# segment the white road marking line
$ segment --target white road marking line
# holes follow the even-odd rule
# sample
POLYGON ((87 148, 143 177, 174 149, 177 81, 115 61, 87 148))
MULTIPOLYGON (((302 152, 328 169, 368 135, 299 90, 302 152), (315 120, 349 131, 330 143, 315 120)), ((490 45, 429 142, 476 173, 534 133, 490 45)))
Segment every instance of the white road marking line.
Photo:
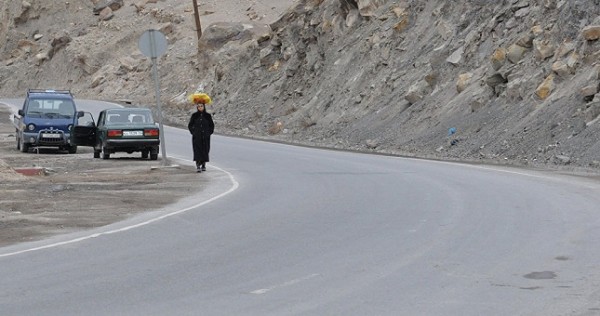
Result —
MULTIPOLYGON (((100 233, 96 233, 78 238, 46 245, 3 254, 0 254, 0 258, 7 257, 40 250, 52 248, 75 243, 102 236, 123 232, 159 221, 169 217, 183 213, 210 203, 225 196, 236 190, 239 186, 239 184, 231 173, 214 165, 211 166, 227 174, 232 184, 231 188, 225 192, 207 200, 192 206, 159 216, 143 222, 121 228, 100 233)), ((173 157, 169 157, 175 159, 182 160, 181 158, 173 157)))
POLYGON ((288 281, 278 285, 273 286, 268 288, 260 289, 249 292, 250 294, 261 295, 276 289, 287 287, 303 282, 321 275, 319 274, 313 274, 300 278, 288 281))

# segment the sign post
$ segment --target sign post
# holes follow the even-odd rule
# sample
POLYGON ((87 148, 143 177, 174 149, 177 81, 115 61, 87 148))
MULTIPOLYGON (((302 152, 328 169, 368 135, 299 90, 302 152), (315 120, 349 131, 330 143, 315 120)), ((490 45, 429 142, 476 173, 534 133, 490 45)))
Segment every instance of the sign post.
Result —
POLYGON ((160 85, 158 73, 157 58, 163 55, 167 49, 167 40, 163 33, 157 30, 151 29, 144 32, 140 37, 138 45, 140 50, 146 57, 150 57, 152 62, 153 75, 155 84, 155 89, 156 101, 158 109, 158 115, 159 123, 161 148, 163 165, 167 165, 168 163, 167 159, 163 125, 161 104, 160 99, 160 85))
MULTIPOLYGON (((202 35, 202 31, 200 19, 199 15, 198 6, 197 0, 193 0, 194 13, 196 26, 198 43, 200 40, 202 35)), ((198 48, 199 49, 200 49, 199 45, 198 48)))

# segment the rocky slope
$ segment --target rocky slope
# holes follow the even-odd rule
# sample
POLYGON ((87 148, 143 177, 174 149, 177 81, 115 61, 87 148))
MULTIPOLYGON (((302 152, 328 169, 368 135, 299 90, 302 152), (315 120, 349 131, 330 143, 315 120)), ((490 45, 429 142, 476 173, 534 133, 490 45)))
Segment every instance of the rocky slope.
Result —
POLYGON ((137 41, 144 29, 157 28, 167 35, 170 44, 167 54, 159 59, 164 114, 172 124, 185 124, 191 110, 185 96, 197 89, 206 91, 216 100, 212 107, 218 132, 322 146, 433 158, 493 162, 546 167, 561 166, 600 169, 599 115, 600 111, 600 4, 599 0, 509 0, 499 1, 463 0, 456 1, 394 0, 306 0, 284 3, 291 6, 277 19, 267 19, 284 11, 282 7, 264 6, 268 1, 256 1, 229 17, 228 23, 211 24, 217 16, 201 6, 204 33, 198 50, 190 1, 71 1, 58 3, 32 0, 28 3, 4 2, 0 7, 0 50, 0 94, 19 98, 28 87, 71 88, 79 98, 125 99, 137 104, 154 104, 150 62, 137 50, 137 41))

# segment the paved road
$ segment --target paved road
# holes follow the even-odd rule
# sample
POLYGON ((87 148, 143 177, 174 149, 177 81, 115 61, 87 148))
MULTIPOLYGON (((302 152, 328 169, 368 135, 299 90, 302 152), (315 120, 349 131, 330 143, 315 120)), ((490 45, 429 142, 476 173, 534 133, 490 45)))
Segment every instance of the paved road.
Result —
MULTIPOLYGON (((313 149, 215 136, 209 171, 198 176, 214 176, 218 183, 209 197, 214 201, 148 224, 148 220, 166 212, 147 214, 127 222, 105 228, 111 234, 65 236, 40 243, 0 249, 0 315, 461 315, 600 315, 600 184, 586 179, 495 167, 473 166, 313 149), (21 253, 14 252, 50 244, 54 247, 21 253), (57 245, 71 238, 80 241, 57 245)), ((167 128, 168 154, 181 157, 191 156, 188 131, 167 128)))

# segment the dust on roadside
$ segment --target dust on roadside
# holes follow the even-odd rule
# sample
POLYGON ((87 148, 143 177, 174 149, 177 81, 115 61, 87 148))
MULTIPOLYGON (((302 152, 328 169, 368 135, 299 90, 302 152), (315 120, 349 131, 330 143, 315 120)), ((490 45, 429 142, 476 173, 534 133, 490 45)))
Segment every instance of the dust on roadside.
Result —
POLYGON ((192 166, 181 166, 177 168, 153 168, 161 165, 161 161, 142 160, 137 153, 112 155, 110 160, 94 159, 92 148, 79 146, 77 154, 71 154, 53 149, 42 149, 38 152, 21 153, 16 147, 15 130, 9 118, 10 110, 0 103, 0 247, 12 244, 42 239, 54 235, 98 227, 123 220, 139 213, 156 210, 189 196, 201 192, 208 184, 208 178, 195 173, 192 166), (43 167, 46 175, 32 176, 24 176, 14 171, 17 168, 43 167))

